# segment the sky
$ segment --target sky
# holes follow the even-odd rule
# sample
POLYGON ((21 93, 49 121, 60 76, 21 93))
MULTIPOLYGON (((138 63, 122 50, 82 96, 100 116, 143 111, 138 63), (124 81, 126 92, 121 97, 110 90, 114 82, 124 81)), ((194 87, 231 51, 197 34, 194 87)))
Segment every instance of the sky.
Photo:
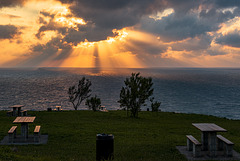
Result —
POLYGON ((0 0, 0 67, 79 67, 90 68, 94 67, 105 68, 137 68, 160 67, 240 67, 240 0, 0 0))

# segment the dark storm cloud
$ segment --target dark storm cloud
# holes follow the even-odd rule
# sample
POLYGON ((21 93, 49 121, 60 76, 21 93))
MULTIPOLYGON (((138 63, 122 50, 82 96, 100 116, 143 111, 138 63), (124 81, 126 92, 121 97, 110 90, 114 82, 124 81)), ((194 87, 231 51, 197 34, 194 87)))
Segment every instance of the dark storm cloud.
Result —
POLYGON ((113 29, 115 28, 118 29, 124 28, 122 27, 132 26, 139 22, 140 18, 144 15, 153 12, 149 9, 154 1, 155 0, 97 0, 99 1, 91 0, 80 0, 75 4, 77 5, 71 7, 72 12, 78 16, 83 18, 87 21, 92 21, 97 27, 113 29))
POLYGON ((135 40, 137 39, 133 40, 129 39, 131 40, 127 40, 132 43, 128 44, 127 42, 124 46, 126 51, 130 51, 134 54, 147 54, 156 55, 160 55, 166 51, 167 50, 167 46, 163 44, 158 43, 158 44, 150 42, 146 42, 135 40))
POLYGON ((204 19, 206 20, 207 18, 208 22, 214 22, 216 24, 224 22, 235 17, 236 15, 230 11, 226 11, 224 12, 218 11, 214 8, 213 8, 209 10, 203 10, 201 11, 199 16, 204 19))
POLYGON ((201 0, 168 0, 164 1, 166 0, 160 0, 162 1, 158 1, 158 6, 160 6, 164 5, 164 9, 169 8, 173 8, 178 15, 181 16, 184 14, 188 13, 190 10, 197 9, 201 3, 201 0))
POLYGON ((240 48, 240 33, 239 31, 236 31, 232 32, 228 34, 223 36, 223 35, 220 37, 216 39, 216 43, 223 45, 225 45, 233 47, 240 48))
POLYGON ((35 66, 40 64, 43 62, 44 62, 49 59, 53 60, 64 61, 64 59, 68 57, 71 52, 72 48, 69 44, 62 42, 62 41, 61 37, 56 37, 54 38, 46 44, 40 44, 33 46, 32 46, 31 50, 32 54, 30 55, 35 55, 35 56, 23 63, 26 65, 29 66, 35 66))
POLYGON ((15 37, 13 36, 19 35, 20 33, 18 29, 18 28, 13 25, 0 25, 0 39, 10 39, 15 37))
POLYGON ((205 3, 210 3, 214 4, 219 7, 223 8, 232 7, 240 7, 240 3, 239 0, 205 0, 205 3))
POLYGON ((43 24, 39 29, 37 34, 36 35, 37 38, 41 38, 44 34, 45 36, 44 32, 47 31, 57 31, 62 34, 65 34, 67 31, 67 27, 63 27, 59 25, 52 20, 51 19, 49 23, 48 23, 42 19, 40 17, 39 22, 41 22, 43 24))
POLYGON ((144 30, 148 30, 146 31, 156 34, 160 36, 161 40, 169 42, 170 41, 177 41, 182 40, 188 38, 193 38, 211 31, 218 29, 218 25, 210 24, 207 23, 203 20, 198 20, 198 19, 197 15, 188 15, 183 17, 179 17, 174 14, 171 15, 160 20, 155 21, 154 19, 146 18, 146 19, 142 21, 142 26, 140 27, 144 30))
POLYGON ((206 52, 207 54, 213 56, 222 55, 226 55, 227 53, 227 52, 219 50, 220 49, 208 49, 206 52))
POLYGON ((157 35, 161 37, 161 40, 166 41, 177 41, 195 37, 208 34, 206 32, 212 32, 216 31, 220 28, 220 24, 240 15, 239 8, 238 8, 240 1, 225 1, 221 1, 221 2, 213 0, 206 1, 204 0, 195 1, 191 0, 182 1, 176 0, 169 0, 164 4, 165 8, 174 8, 174 13, 169 16, 164 17, 160 20, 155 20, 146 16, 141 21, 141 29, 157 35), (229 7, 235 7, 235 9, 231 11, 232 10, 223 10, 229 7), (195 11, 199 11, 200 5, 202 10, 201 9, 200 13, 195 11), (228 5, 223 5, 228 2, 228 5))
MULTIPOLYGON (((124 27, 134 26, 137 24, 142 24, 141 29, 159 35, 163 41, 176 41, 194 37, 202 34, 206 34, 206 32, 216 31, 219 27, 220 23, 224 22, 236 16, 236 12, 224 11, 218 9, 222 9, 232 7, 238 7, 240 2, 236 0, 187 0, 183 1, 175 0, 108 0, 97 0, 99 1, 91 0, 59 0, 64 3, 73 3, 71 10, 76 16, 81 17, 85 20, 93 23, 96 26, 84 34, 85 38, 91 41, 96 41, 104 39, 110 36, 112 29, 120 29, 124 27), (173 8, 175 13, 172 15, 158 21, 148 18, 149 14, 160 12, 168 8, 173 8), (202 11, 198 14, 193 14, 192 10, 198 10, 201 5, 202 11), (96 34, 104 30, 104 34, 96 34), (94 37, 91 33, 95 33, 94 37)), ((71 40, 70 34, 67 40, 71 40)))
MULTIPOLYGON (((210 32, 214 32, 218 30, 221 24, 239 15, 240 17, 239 0, 187 0, 183 1, 177 0, 59 0, 60 2, 70 4, 71 16, 83 18, 87 24, 85 25, 78 25, 77 28, 62 26, 56 23, 54 20, 55 15, 44 11, 42 11, 39 20, 41 27, 36 35, 39 39, 43 35, 45 31, 56 31, 63 36, 59 45, 66 43, 76 45, 80 42, 89 41, 96 41, 105 40, 110 36, 116 36, 112 31, 114 29, 121 29, 125 27, 134 27, 143 31, 146 31, 160 37, 161 42, 176 42, 170 45, 173 50, 182 51, 195 51, 206 50, 209 48, 213 38, 207 34, 210 32), (156 14, 170 8, 174 9, 174 13, 168 16, 158 20, 148 17, 151 15, 156 14), (51 18, 48 22, 43 18, 45 17, 51 18)), ((136 48, 126 45, 128 49, 134 53, 140 53, 160 54, 166 51, 167 45, 162 45, 142 44, 142 42, 134 41, 130 41, 136 46, 141 46, 141 51, 136 48)), ((237 36, 231 35, 231 38, 227 37, 222 37, 218 39, 217 43, 222 44, 232 44, 232 46, 236 46, 233 40, 237 40, 237 36)), ((42 48, 38 46, 37 48, 41 49, 48 53, 50 51, 54 52, 57 51, 54 45, 47 45, 42 48)), ((214 52, 213 54, 219 55, 218 52, 214 52)))
POLYGON ((21 5, 27 0, 1 0, 0 3, 0 8, 5 7, 13 7, 14 6, 21 5))
POLYGON ((69 44, 63 43, 60 37, 54 37, 56 38, 52 38, 52 40, 48 42, 49 43, 42 45, 44 44, 39 44, 35 46, 32 47, 32 51, 35 52, 40 52, 51 55, 52 53, 56 53, 59 49, 71 49, 71 46, 69 44))
MULTIPOLYGON (((206 8, 211 9, 213 8, 218 9, 231 8, 236 7, 240 7, 240 3, 239 0, 183 0, 167 0, 164 6, 167 7, 174 8, 175 12, 176 12, 179 14, 183 13, 185 14, 190 11, 194 9, 199 9, 200 5, 202 9, 206 8)), ((164 0, 163 1, 159 1, 159 4, 163 3, 164 0)))
POLYGON ((212 41, 212 37, 208 35, 202 35, 196 38, 192 38, 185 40, 187 41, 179 42, 175 43, 171 45, 172 49, 178 51, 194 51, 205 50, 209 48, 212 41))
POLYGON ((109 9, 113 10, 116 9, 121 8, 128 5, 133 0, 97 0, 99 1, 93 0, 59 0, 62 1, 64 3, 69 3, 76 2, 77 5, 81 5, 87 7, 87 8, 98 9, 96 8, 101 9, 109 9))
POLYGON ((125 27, 133 26, 137 24, 143 15, 153 12, 149 9, 154 1, 155 0, 97 0, 99 1, 93 0, 80 0, 76 1, 66 0, 62 0, 63 3, 75 3, 70 8, 72 12, 75 16, 83 18, 88 23, 84 31, 80 29, 78 34, 77 31, 74 31, 75 34, 70 33, 67 37, 67 41, 77 41, 77 37, 74 35, 78 35, 78 41, 82 41, 86 39, 89 41, 95 41, 104 40, 110 36, 114 36, 112 32, 113 29, 121 29, 125 27))

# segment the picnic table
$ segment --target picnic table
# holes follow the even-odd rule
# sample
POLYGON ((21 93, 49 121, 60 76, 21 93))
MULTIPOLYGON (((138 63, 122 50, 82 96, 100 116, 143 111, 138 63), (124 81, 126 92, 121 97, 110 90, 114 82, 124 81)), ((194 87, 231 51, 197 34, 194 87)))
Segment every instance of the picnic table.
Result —
POLYGON ((56 106, 56 110, 59 111, 61 110, 61 106, 56 106))
POLYGON ((21 124, 21 136, 26 140, 28 137, 28 132, 29 128, 28 124, 31 123, 33 123, 36 117, 18 117, 12 122, 16 124, 18 123, 21 124))
POLYGON ((20 116, 21 114, 21 108, 25 106, 23 105, 15 105, 8 107, 13 109, 12 112, 13 110, 13 114, 11 115, 16 116, 20 116))
POLYGON ((208 151, 210 156, 216 156, 217 146, 217 132, 227 132, 227 130, 213 123, 193 123, 191 124, 202 132, 201 134, 202 148, 203 151, 208 151))

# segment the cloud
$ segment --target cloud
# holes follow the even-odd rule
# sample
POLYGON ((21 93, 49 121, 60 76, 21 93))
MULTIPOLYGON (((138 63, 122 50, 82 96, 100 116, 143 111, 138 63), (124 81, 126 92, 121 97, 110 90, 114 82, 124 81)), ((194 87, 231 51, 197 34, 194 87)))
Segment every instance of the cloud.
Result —
POLYGON ((224 8, 233 7, 240 7, 240 4, 238 0, 205 0, 205 3, 212 3, 216 5, 218 7, 224 8))
POLYGON ((33 46, 32 47, 32 51, 35 52, 41 52, 47 55, 55 54, 60 49, 71 49, 71 46, 69 44, 62 42, 62 41, 61 37, 56 37, 54 38, 53 38, 48 42, 45 44, 40 44, 33 46))
MULTIPOLYGON (((60 2, 67 3, 75 3, 70 8, 71 12, 76 16, 84 19, 88 24, 84 32, 80 29, 78 35, 83 34, 85 38, 89 41, 97 41, 104 40, 108 37, 113 36, 112 29, 121 29, 127 27, 136 25, 140 20, 143 15, 148 14, 152 12, 149 8, 155 0, 97 0, 99 1, 91 0, 87 0, 69 1, 63 0, 60 2)), ((69 41, 72 38, 68 37, 69 41)))
POLYGON ((148 18, 143 19, 141 27, 141 29, 160 36, 161 40, 166 42, 177 41, 189 38, 193 38, 200 35, 205 34, 208 32, 217 30, 219 25, 207 23, 206 22, 205 20, 200 20, 196 14, 187 15, 183 17, 179 17, 174 13, 167 17, 165 17, 160 20, 155 21, 154 19, 148 18))
POLYGON ((15 36, 20 34, 22 32, 19 32, 19 30, 16 26, 12 25, 0 25, 0 39, 11 39, 15 37, 15 36))
POLYGON ((14 7, 15 6, 25 4, 23 3, 27 0, 1 0, 0 3, 0 8, 5 7, 14 7))
MULTIPOLYGON (((240 36, 239 31, 229 32, 233 30, 231 26, 237 26, 235 21, 231 21, 240 15, 240 6, 238 0, 187 0, 183 1, 179 0, 54 0, 49 3, 49 7, 44 7, 44 10, 38 10, 38 26, 31 30, 36 36, 30 45, 24 46, 32 46, 28 54, 32 57, 27 64, 34 62, 43 62, 47 59, 56 60, 63 60, 70 55, 70 51, 87 51, 87 49, 79 49, 85 44, 80 42, 97 42, 102 40, 106 40, 110 37, 117 37, 118 33, 113 31, 115 29, 120 30, 124 28, 128 34, 121 43, 117 42, 116 43, 100 42, 99 44, 107 44, 105 48, 112 49, 119 51, 116 55, 123 53, 131 54, 135 57, 142 58, 147 60, 149 57, 149 62, 153 61, 157 64, 163 60, 163 56, 166 62, 169 57, 164 57, 164 54, 172 53, 174 59, 180 59, 183 57, 220 56, 230 55, 227 50, 222 51, 223 45, 227 45, 229 50, 238 50, 230 48, 231 47, 239 48, 240 36), (137 33, 131 35, 133 31, 137 33)), ((11 25, 1 26, 0 27, 0 39, 12 39, 19 34, 19 27, 11 25)), ((26 7, 35 4, 30 0, 10 0, 0 2, 0 7, 9 7, 26 4, 26 7)), ((40 4, 44 6, 46 1, 42 0, 40 4)), ((21 19, 17 19, 13 24, 19 23, 21 19)), ((5 21, 14 17, 8 16, 5 21)), ((99 47, 99 51, 104 48, 99 47)), ((14 16, 14 13, 9 14, 14 16)), ((31 34, 26 33, 27 36, 31 34)), ((116 51, 110 50, 114 53, 116 51)), ((23 32, 28 31, 20 30, 23 32)))
POLYGON ((125 50, 127 51, 131 51, 133 54, 144 55, 142 54, 146 55, 150 54, 151 55, 160 55, 166 51, 167 50, 167 46, 163 44, 159 43, 155 43, 143 41, 134 40, 129 39, 128 41, 129 42, 125 44, 125 50))
MULTIPOLYGON (((112 0, 58 0, 71 6, 69 8, 73 16, 85 19, 86 25, 80 25, 76 28, 67 29, 66 27, 61 27, 53 21, 54 15, 45 12, 41 12, 43 16, 51 17, 50 23, 42 22, 43 26, 39 30, 38 37, 47 30, 56 30, 65 36, 64 41, 75 44, 86 40, 91 41, 96 41, 105 40, 110 36, 114 36, 113 29, 121 29, 127 27, 135 27, 139 25, 141 30, 160 36, 161 40, 166 42, 179 41, 190 38, 201 37, 209 32, 214 32, 218 30, 221 23, 225 22, 235 17, 239 13, 238 10, 239 3, 233 0, 228 1, 222 0, 201 0, 197 1, 189 0, 184 1, 174 0, 112 0), (156 20, 149 18, 152 14, 163 11, 169 8, 173 8, 174 13, 165 17, 160 20, 156 20), (232 10, 228 8, 232 6, 232 10)), ((212 40, 209 36, 208 44, 212 40)))
POLYGON ((213 56, 223 55, 227 55, 228 53, 225 51, 218 49, 208 49, 206 52, 206 54, 213 56))
POLYGON ((207 35, 201 35, 201 36, 193 38, 190 38, 183 41, 175 42, 172 44, 171 43, 172 50, 181 51, 194 51, 205 50, 209 48, 213 38, 211 36, 207 35))
MULTIPOLYGON (((166 9, 170 8, 174 10, 174 13, 171 14, 158 20, 152 18, 148 16, 146 16, 142 19, 140 23, 141 25, 141 29, 160 36, 161 40, 167 42, 185 40, 183 39, 198 37, 202 35, 206 35, 209 32, 215 32, 219 29, 221 24, 235 17, 240 15, 238 5, 240 4, 235 1, 230 1, 227 6, 222 5, 228 1, 221 1, 221 4, 217 1, 212 0, 208 1, 203 0, 201 1, 195 1, 189 0, 185 1, 169 0, 164 4, 164 8, 166 9), (226 8, 231 7, 233 8, 226 8)), ((160 12, 164 11, 161 9, 160 12)))
POLYGON ((226 35, 222 35, 215 40, 216 42, 217 43, 222 45, 226 45, 232 47, 240 48, 240 31, 234 30, 236 31, 231 32, 226 35))

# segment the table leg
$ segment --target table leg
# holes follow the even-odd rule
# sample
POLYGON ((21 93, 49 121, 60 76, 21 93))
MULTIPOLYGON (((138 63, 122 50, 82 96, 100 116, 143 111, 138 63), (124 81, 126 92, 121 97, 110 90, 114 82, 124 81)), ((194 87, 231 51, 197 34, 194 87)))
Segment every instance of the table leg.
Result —
POLYGON ((18 116, 21 116, 21 108, 22 107, 18 108, 18 116))
POLYGON ((28 137, 28 123, 22 123, 21 126, 21 135, 24 137, 25 141, 28 137))
POLYGON ((13 107, 13 116, 16 116, 16 107, 13 107))
POLYGON ((208 151, 208 132, 202 132, 201 136, 202 144, 202 150, 204 151, 208 151))
POLYGON ((216 144, 216 132, 209 132, 208 135, 209 133, 208 137, 209 141, 208 147, 209 145, 209 155, 212 157, 216 156, 216 149, 217 151, 216 144))

